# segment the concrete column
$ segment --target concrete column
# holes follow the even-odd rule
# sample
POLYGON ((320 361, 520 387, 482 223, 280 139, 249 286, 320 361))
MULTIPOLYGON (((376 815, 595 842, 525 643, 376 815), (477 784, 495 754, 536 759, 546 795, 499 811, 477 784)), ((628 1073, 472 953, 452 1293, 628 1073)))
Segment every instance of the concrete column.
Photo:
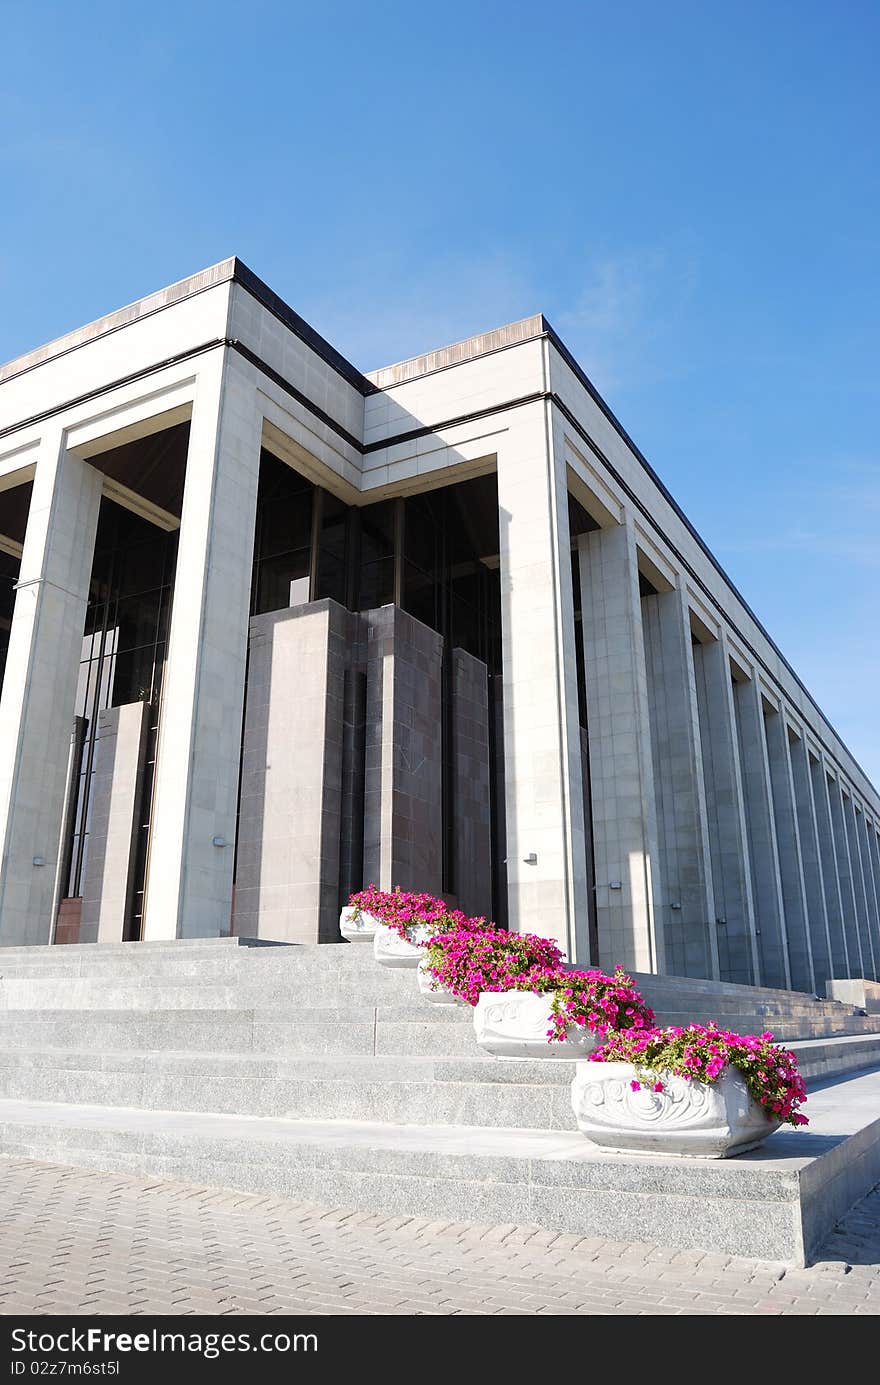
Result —
POLYGON ((65 800, 67 760, 102 484, 100 472, 66 452, 61 431, 55 428, 45 435, 36 471, 18 585, 0 707, 0 944, 11 945, 46 943, 50 935, 53 894, 65 800))
POLYGON ((240 936, 255 936, 281 942, 314 943, 338 939, 340 843, 345 670, 353 625, 358 618, 327 598, 311 604, 261 615, 251 619, 235 896, 235 932, 240 936))
POLYGON ((849 971, 848 975, 853 978, 863 978, 864 970, 856 907, 855 888, 843 800, 842 788, 838 777, 829 781, 829 798, 836 857, 840 882, 843 922, 846 940, 849 971))
POLYGON ((760 983, 768 987, 791 988, 791 979, 785 929, 785 917, 771 789, 762 697, 757 680, 752 678, 735 684, 735 692, 741 772, 746 807, 752 887, 760 963, 760 983))
POLYGON ((835 975, 833 962, 821 847, 813 788, 809 752, 802 736, 788 742, 788 748, 796 808, 813 966, 814 985, 817 993, 824 996, 826 981, 835 975))
POLYGON ((783 714, 774 710, 764 717, 770 773, 780 875, 784 905, 785 927, 792 987, 796 990, 814 993, 816 987, 808 922, 807 898, 790 755, 788 731, 783 714))
POLYGON ((864 814, 858 809, 850 795, 845 800, 846 819, 853 873, 859 934, 865 979, 873 979, 875 972, 875 963, 871 935, 868 889, 863 859, 861 826, 864 814))
POLYGON ((364 836, 364 878, 386 890, 398 885, 408 890, 442 893, 442 754, 441 693, 442 637, 396 606, 387 606, 363 614, 367 629, 366 654, 367 688, 365 749, 364 836))
MULTIPOLYGON (((874 891, 874 906, 872 920, 872 936, 874 947, 874 958, 880 970, 880 841, 876 824, 865 817, 866 857, 869 863, 874 891)), ((874 978, 880 982, 880 974, 874 978)))
POLYGON ((586 870, 567 486, 561 438, 554 440, 548 403, 516 412, 516 425, 506 436, 498 455, 498 487, 503 655, 507 870, 510 928, 555 938, 570 960, 586 963, 590 957, 586 870))
POLYGON ((668 969, 658 902, 662 899, 646 667, 635 533, 629 519, 625 524, 591 532, 578 538, 593 827, 594 861, 600 963, 607 966, 619 961, 636 971, 655 972, 668 969))
POLYGON ((234 847, 251 576, 260 453, 261 422, 256 393, 237 360, 224 351, 203 358, 191 426, 163 702, 168 711, 161 721, 156 769, 144 930, 146 939, 224 935, 230 931, 234 847))
POLYGON ((851 976, 843 906, 843 896, 837 855, 831 799, 831 788, 823 758, 810 760, 810 775, 816 819, 830 941, 832 977, 843 979, 851 976))
POLYGON ((467 914, 491 917, 491 821, 488 700, 488 678, 486 665, 463 649, 457 648, 452 653, 452 709, 454 769, 453 778, 453 814, 455 834, 454 863, 454 892, 460 908, 467 914))
POLYGON ((730 658, 723 630, 719 639, 693 647, 693 655, 699 711, 703 770, 708 818, 712 877, 716 917, 720 976, 723 981, 754 985, 759 971, 749 861, 746 819, 739 763, 730 658))
POLYGON ((707 822, 689 611, 684 593, 680 588, 643 598, 642 606, 661 879, 663 884, 662 915, 666 971, 676 975, 717 979, 719 968, 707 822))
POLYGON ((83 897, 79 941, 84 942, 117 943, 123 941, 131 907, 143 781, 144 758, 150 710, 148 702, 138 702, 103 710, 98 714, 94 777, 89 815, 88 851, 83 886, 83 897))
MULTIPOLYGON (((365 885, 363 865, 364 833, 366 675, 360 665, 353 662, 344 671, 343 706, 342 804, 341 808, 339 896, 340 908, 346 903, 351 894, 360 890, 365 885)), ((357 622, 358 630, 363 628, 362 622, 357 622)))

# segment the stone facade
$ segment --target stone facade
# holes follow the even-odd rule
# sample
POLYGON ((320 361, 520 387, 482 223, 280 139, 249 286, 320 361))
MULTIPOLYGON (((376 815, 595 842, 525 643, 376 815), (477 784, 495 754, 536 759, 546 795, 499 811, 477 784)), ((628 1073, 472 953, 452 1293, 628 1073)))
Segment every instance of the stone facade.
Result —
POLYGON ((364 376, 241 264, 232 258, 0 369, 0 548, 18 564, 3 610, 13 609, 0 701, 0 946, 137 932, 148 939, 221 937, 235 930, 296 941, 335 939, 339 902, 365 881, 430 889, 520 929, 554 937, 574 962, 819 991, 829 979, 873 980, 880 969, 880 795, 546 320, 540 315, 364 376), (176 568, 152 579, 165 596, 144 626, 115 614, 113 653, 88 730, 97 763, 89 808, 94 838, 84 880, 70 866, 68 758, 86 623, 94 615, 96 534, 109 505, 174 538, 176 568), (315 499, 309 522, 267 556, 279 565, 268 606, 253 601, 265 457, 315 499), (456 510, 459 533, 434 534, 428 499, 483 482, 480 506, 456 510), (178 495, 164 453, 140 467, 136 447, 184 429, 178 495), (150 729, 129 724, 139 688, 132 658, 149 662, 150 729), (398 520, 416 500, 429 517, 412 543, 398 520), (320 589, 325 559, 347 573, 328 598, 320 589), (133 852, 132 824, 150 825, 147 849, 133 852), (128 659, 128 696, 115 695, 113 679, 128 659), (355 563, 370 567, 362 592, 348 581, 355 563))
POLYGON ((89 823, 89 848, 85 872, 79 942, 115 942, 125 936, 131 907, 143 778, 148 706, 144 701, 108 709, 100 713, 98 721, 95 778, 89 823))
POLYGON ((442 639, 398 607, 389 606, 365 613, 367 696, 366 705, 364 823, 364 879, 388 890, 395 885, 440 894, 443 890, 441 817, 438 810, 442 792, 441 681, 442 639))
POLYGON ((235 898, 235 929, 238 934, 288 942, 330 941, 338 935, 345 676, 353 617, 334 602, 323 601, 251 619, 244 729, 235 898))
POLYGON ((453 780, 452 789, 455 804, 454 883, 458 905, 468 914, 492 917, 491 880, 491 793, 487 666, 464 650, 455 648, 452 657, 453 780))

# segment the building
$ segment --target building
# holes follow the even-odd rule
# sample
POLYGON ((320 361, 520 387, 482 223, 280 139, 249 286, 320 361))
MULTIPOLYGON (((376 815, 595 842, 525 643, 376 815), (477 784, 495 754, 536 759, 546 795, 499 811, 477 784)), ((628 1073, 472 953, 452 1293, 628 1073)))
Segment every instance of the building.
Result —
POLYGON ((830 978, 880 976, 880 798, 801 682, 542 315, 363 376, 234 258, 28 354, 0 370, 0 942, 4 944, 243 935, 290 941, 334 941, 340 902, 364 881, 428 889, 519 929, 555 936, 573 961, 813 991, 830 978))

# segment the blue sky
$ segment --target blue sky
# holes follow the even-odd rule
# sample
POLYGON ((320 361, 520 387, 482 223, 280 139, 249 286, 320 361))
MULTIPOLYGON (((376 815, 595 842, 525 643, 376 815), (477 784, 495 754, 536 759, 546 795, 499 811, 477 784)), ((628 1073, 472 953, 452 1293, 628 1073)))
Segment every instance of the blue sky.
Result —
POLYGON ((6 359, 229 254, 237 254, 357 364, 366 369, 542 309, 556 325, 875 781, 880 784, 878 348, 880 341, 877 51, 880 47, 880 8, 874 3, 589 3, 304 4, 300 3, 48 4, 2 5, 4 82, 0 88, 0 359, 6 359))

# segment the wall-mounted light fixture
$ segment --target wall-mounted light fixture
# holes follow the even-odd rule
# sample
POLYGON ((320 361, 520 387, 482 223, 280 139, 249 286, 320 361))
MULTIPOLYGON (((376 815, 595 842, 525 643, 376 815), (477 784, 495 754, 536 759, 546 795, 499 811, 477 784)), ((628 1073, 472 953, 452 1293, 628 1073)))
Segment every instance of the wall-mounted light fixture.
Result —
POLYGON ((37 867, 41 867, 45 866, 45 857, 37 855, 33 857, 33 866, 37 867))
POLYGON ((680 911, 682 907, 681 903, 676 901, 677 902, 671 902, 669 907, 674 910, 680 911))
POLYGON ((527 856, 522 859, 525 864, 533 865, 537 865, 538 858, 536 853, 532 852, 527 856))
POLYGON ((727 921, 726 918, 718 917, 716 919, 716 924, 719 926, 726 926, 727 921))
POLYGON ((618 880, 613 880, 609 882, 608 888, 612 890, 622 890, 622 882, 618 880))
POLYGON ((225 848, 228 844, 227 840, 222 836, 213 836, 212 845, 216 848, 225 848))

